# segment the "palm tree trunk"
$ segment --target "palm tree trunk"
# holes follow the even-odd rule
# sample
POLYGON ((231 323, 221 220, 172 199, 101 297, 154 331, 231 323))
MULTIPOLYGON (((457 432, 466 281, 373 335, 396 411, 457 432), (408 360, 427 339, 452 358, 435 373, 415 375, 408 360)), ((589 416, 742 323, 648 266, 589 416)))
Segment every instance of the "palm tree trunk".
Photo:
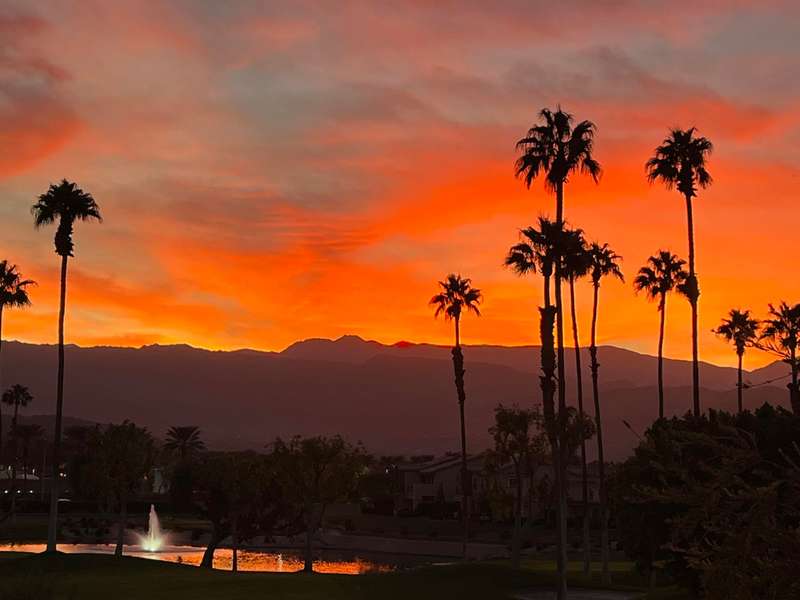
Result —
POLYGON ((67 267, 68 257, 65 253, 62 257, 59 318, 58 371, 55 427, 54 428, 52 476, 50 500, 50 510, 48 528, 47 552, 57 552, 58 505, 60 474, 60 456, 61 434, 63 411, 64 358, 64 324, 66 299, 67 267))
MULTIPOLYGON (((4 305, 0 304, 0 395, 4 390, 2 376, 2 328, 3 306, 4 305)), ((0 463, 2 463, 3 451, 4 448, 3 443, 2 410, 2 408, 0 405, 0 463)))
POLYGON ((593 310, 592 317, 590 351, 593 395, 595 410, 595 418, 598 453, 599 495, 601 517, 601 545, 602 579, 604 584, 610 584, 610 571, 609 566, 610 552, 609 529, 609 513, 605 475, 603 434, 599 393, 599 364, 597 358, 596 336, 599 298, 599 283, 595 282, 594 287, 593 310))
MULTIPOLYGON (((585 575, 589 575, 591 568, 591 561, 590 518, 588 492, 588 476, 585 439, 581 437, 581 444, 582 503, 583 507, 583 570, 585 575)), ((572 324, 576 369, 576 384, 579 418, 582 425, 584 417, 581 352, 578 329, 575 296, 574 277, 570 276, 569 281, 571 320, 572 324)))
POLYGON ((798 372, 799 368, 796 353, 796 348, 792 347, 790 359, 791 375, 790 400, 791 409, 795 415, 800 415, 800 388, 798 388, 798 372))
POLYGON ((738 357, 737 387, 737 396, 738 412, 742 414, 743 410, 743 353, 737 351, 738 357))
POLYGON ((312 546, 314 533, 315 529, 312 524, 314 518, 313 511, 313 506, 310 513, 309 511, 309 516, 306 529, 306 536, 304 550, 304 565, 303 572, 308 573, 313 573, 313 550, 312 546))
POLYGON ((662 292, 659 305, 660 317, 659 339, 658 346, 658 400, 659 404, 658 409, 658 415, 660 419, 664 419, 664 394, 663 371, 663 348, 665 332, 666 300, 666 293, 662 292))
POLYGON ((18 420, 18 414, 19 404, 15 402, 14 406, 14 410, 12 418, 11 438, 12 444, 12 454, 11 495, 11 517, 12 523, 16 523, 16 509, 17 487, 18 446, 17 428, 18 420))
POLYGON ((689 276, 688 287, 690 294, 689 298, 691 307, 692 331, 692 369, 693 411, 695 417, 699 417, 701 412, 699 382, 699 362, 698 339, 698 308, 699 288, 695 268, 695 257, 692 204, 691 196, 686 195, 687 220, 689 249, 689 276))
POLYGON ((519 464, 515 464, 516 490, 514 521, 514 531, 512 553, 512 565, 514 569, 520 569, 521 540, 521 524, 522 502, 522 491, 521 468, 519 464))
POLYGON ((238 570, 238 517, 234 517, 232 524, 231 540, 232 544, 232 572, 237 574, 238 570))
POLYGON ((115 550, 115 557, 122 557, 123 553, 125 527, 127 522, 127 498, 123 495, 120 499, 120 511, 117 536, 117 540, 115 550))
MULTIPOLYGON (((556 480, 558 499, 558 556, 558 575, 557 600, 567 600, 567 502, 566 491, 567 447, 565 436, 566 414, 566 381, 564 365, 564 346, 563 307, 561 289, 562 276, 561 263, 561 257, 557 255, 555 265, 556 342, 557 354, 558 414, 559 457, 556 480)), ((557 201, 556 214, 556 221, 558 226, 563 226, 563 209, 564 185, 563 181, 558 181, 556 188, 557 201)))
POLYGON ((203 555, 200 566, 202 568, 212 569, 215 550, 224 536, 220 530, 216 527, 213 527, 211 537, 203 555))
POLYGON ((456 344, 452 350, 452 355, 460 418, 461 462, 462 512, 463 529, 462 556, 466 561, 469 536, 471 484, 467 466, 466 432, 465 423, 465 400, 463 355, 460 344, 459 318, 455 317, 455 330, 456 344))

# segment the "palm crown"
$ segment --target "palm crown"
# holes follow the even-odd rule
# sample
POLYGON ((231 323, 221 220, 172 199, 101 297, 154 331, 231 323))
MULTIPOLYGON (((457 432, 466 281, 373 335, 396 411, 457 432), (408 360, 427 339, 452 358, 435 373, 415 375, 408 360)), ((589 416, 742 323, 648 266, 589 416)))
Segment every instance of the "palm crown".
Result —
POLYGON ((449 274, 445 280, 438 282, 441 289, 439 293, 433 296, 429 302, 430 305, 435 307, 435 316, 444 315, 445 319, 459 319, 464 310, 470 311, 477 315, 481 315, 478 306, 482 299, 481 290, 471 287, 471 280, 456 274, 449 274))
POLYGON ((558 107, 555 112, 546 108, 541 110, 539 114, 541 122, 529 129, 526 136, 517 142, 517 149, 522 152, 515 164, 516 176, 523 177, 528 188, 540 173, 544 173, 547 188, 554 191, 559 183, 565 183, 572 172, 578 170, 591 176, 597 182, 602 172, 600 165, 592 156, 594 138, 596 127, 591 121, 585 120, 573 126, 574 116, 558 107))
POLYGON ((800 345, 800 304, 790 305, 783 300, 778 307, 769 304, 769 317, 763 321, 761 332, 757 343, 760 348, 774 353, 786 359, 790 358, 800 345))
POLYGON ((587 275, 590 271, 592 265, 591 259, 582 229, 570 229, 565 231, 565 242, 563 256, 563 267, 562 272, 568 277, 574 279, 578 279, 587 275))
POLYGON ((164 446, 167 450, 176 451, 184 458, 201 451, 205 449, 205 445, 200 436, 200 431, 198 427, 194 426, 173 426, 167 432, 167 439, 164 446))
POLYGON ((712 143, 706 137, 695 137, 696 128, 692 127, 686 130, 673 129, 668 137, 655 149, 654 156, 647 161, 646 168, 647 177, 650 182, 661 180, 669 190, 675 187, 686 197, 695 197, 697 186, 704 188, 711 184, 712 179, 706 168, 706 161, 713 149, 712 143))
POLYGON ((593 242, 588 249, 590 264, 590 272, 593 283, 597 286, 603 277, 610 276, 615 277, 624 282, 624 276, 620 268, 622 257, 618 255, 611 249, 607 243, 601 245, 597 242, 593 242))
POLYGON ((674 289, 683 290, 683 285, 689 276, 684 268, 685 262, 667 250, 661 250, 654 256, 649 257, 646 265, 642 267, 634 281, 634 287, 637 292, 645 292, 649 299, 656 299, 674 289))
POLYGON ((98 205, 90 194, 85 192, 74 183, 65 179, 57 185, 52 183, 47 192, 41 195, 31 209, 34 219, 34 223, 37 228, 58 222, 58 226, 55 236, 55 245, 56 253, 62 256, 73 256, 74 244, 72 238, 73 228, 75 221, 102 220, 98 205))
POLYGON ((19 384, 14 384, 3 393, 0 401, 8 406, 25 407, 33 401, 33 397, 27 387, 19 384))
POLYGON ((723 319, 721 323, 713 332, 728 341, 733 343, 738 354, 743 354, 747 345, 751 345, 758 337, 758 332, 760 324, 758 320, 751 318, 749 310, 741 311, 737 309, 731 309, 728 317, 723 319))
POLYGON ((563 226, 545 217, 539 217, 538 222, 539 228, 529 227, 520 231, 522 241, 512 246, 503 263, 519 275, 524 275, 540 271, 544 277, 548 277, 552 274, 555 258, 564 245, 565 241, 563 226))
POLYGON ((35 281, 23 279, 16 265, 11 264, 4 260, 0 262, 0 310, 4 307, 14 308, 15 307, 23 307, 30 304, 30 300, 26 288, 35 285, 35 281))

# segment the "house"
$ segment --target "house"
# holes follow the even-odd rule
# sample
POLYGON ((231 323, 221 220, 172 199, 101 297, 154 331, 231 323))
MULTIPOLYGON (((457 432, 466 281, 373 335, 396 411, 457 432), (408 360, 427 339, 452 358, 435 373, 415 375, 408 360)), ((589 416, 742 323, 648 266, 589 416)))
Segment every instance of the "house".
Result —
MULTIPOLYGON (((400 495, 395 509, 419 513, 426 505, 441 504, 460 504, 462 495, 461 456, 454 454, 425 461, 400 463, 396 469, 400 495)), ((476 508, 499 499, 512 506, 517 492, 516 474, 512 464, 492 465, 489 452, 468 456, 467 469, 470 474, 472 490, 473 515, 476 508)), ((536 465, 532 478, 529 473, 524 473, 522 483, 523 515, 538 517, 554 505, 552 495, 554 475, 551 464, 536 465)), ((582 503, 582 480, 580 464, 571 464, 567 473, 567 497, 570 504, 582 503)), ((588 478, 588 498, 591 504, 597 504, 599 496, 599 481, 595 462, 589 465, 588 478)))

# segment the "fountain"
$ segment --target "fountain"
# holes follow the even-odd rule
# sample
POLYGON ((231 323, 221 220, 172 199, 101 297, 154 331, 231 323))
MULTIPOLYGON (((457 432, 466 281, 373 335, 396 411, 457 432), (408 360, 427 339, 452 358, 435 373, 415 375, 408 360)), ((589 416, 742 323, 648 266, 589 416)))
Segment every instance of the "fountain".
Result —
POLYGON ((140 547, 147 552, 158 552, 164 544, 166 536, 161 531, 160 523, 154 505, 151 504, 149 515, 148 528, 146 536, 139 535, 140 547))

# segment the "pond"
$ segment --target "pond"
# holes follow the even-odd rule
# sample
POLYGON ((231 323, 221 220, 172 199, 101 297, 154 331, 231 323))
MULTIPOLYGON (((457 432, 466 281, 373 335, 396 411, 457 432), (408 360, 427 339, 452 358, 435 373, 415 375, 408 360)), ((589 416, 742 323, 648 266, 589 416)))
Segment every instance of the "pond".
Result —
MULTIPOLYGON (((370 554, 350 554, 331 552, 323 552, 320 558, 314 561, 314 572, 354 575, 369 573, 390 572, 398 568, 424 562, 406 557, 370 554)), ((303 560, 299 552, 293 550, 281 551, 247 549, 239 551, 238 566, 239 571, 268 572, 295 572, 303 569, 303 560)), ((156 560, 192 565, 199 565, 205 548, 194 546, 166 546, 155 552, 143 550, 139 545, 125 545, 124 555, 156 560)), ((113 554, 115 546, 111 544, 59 544, 58 550, 65 553, 82 553, 113 554)), ((39 543, 0 544, 0 551, 8 551, 38 553, 45 551, 46 545, 39 543)), ((214 569, 232 570, 232 550, 228 548, 220 548, 215 551, 214 569)))

